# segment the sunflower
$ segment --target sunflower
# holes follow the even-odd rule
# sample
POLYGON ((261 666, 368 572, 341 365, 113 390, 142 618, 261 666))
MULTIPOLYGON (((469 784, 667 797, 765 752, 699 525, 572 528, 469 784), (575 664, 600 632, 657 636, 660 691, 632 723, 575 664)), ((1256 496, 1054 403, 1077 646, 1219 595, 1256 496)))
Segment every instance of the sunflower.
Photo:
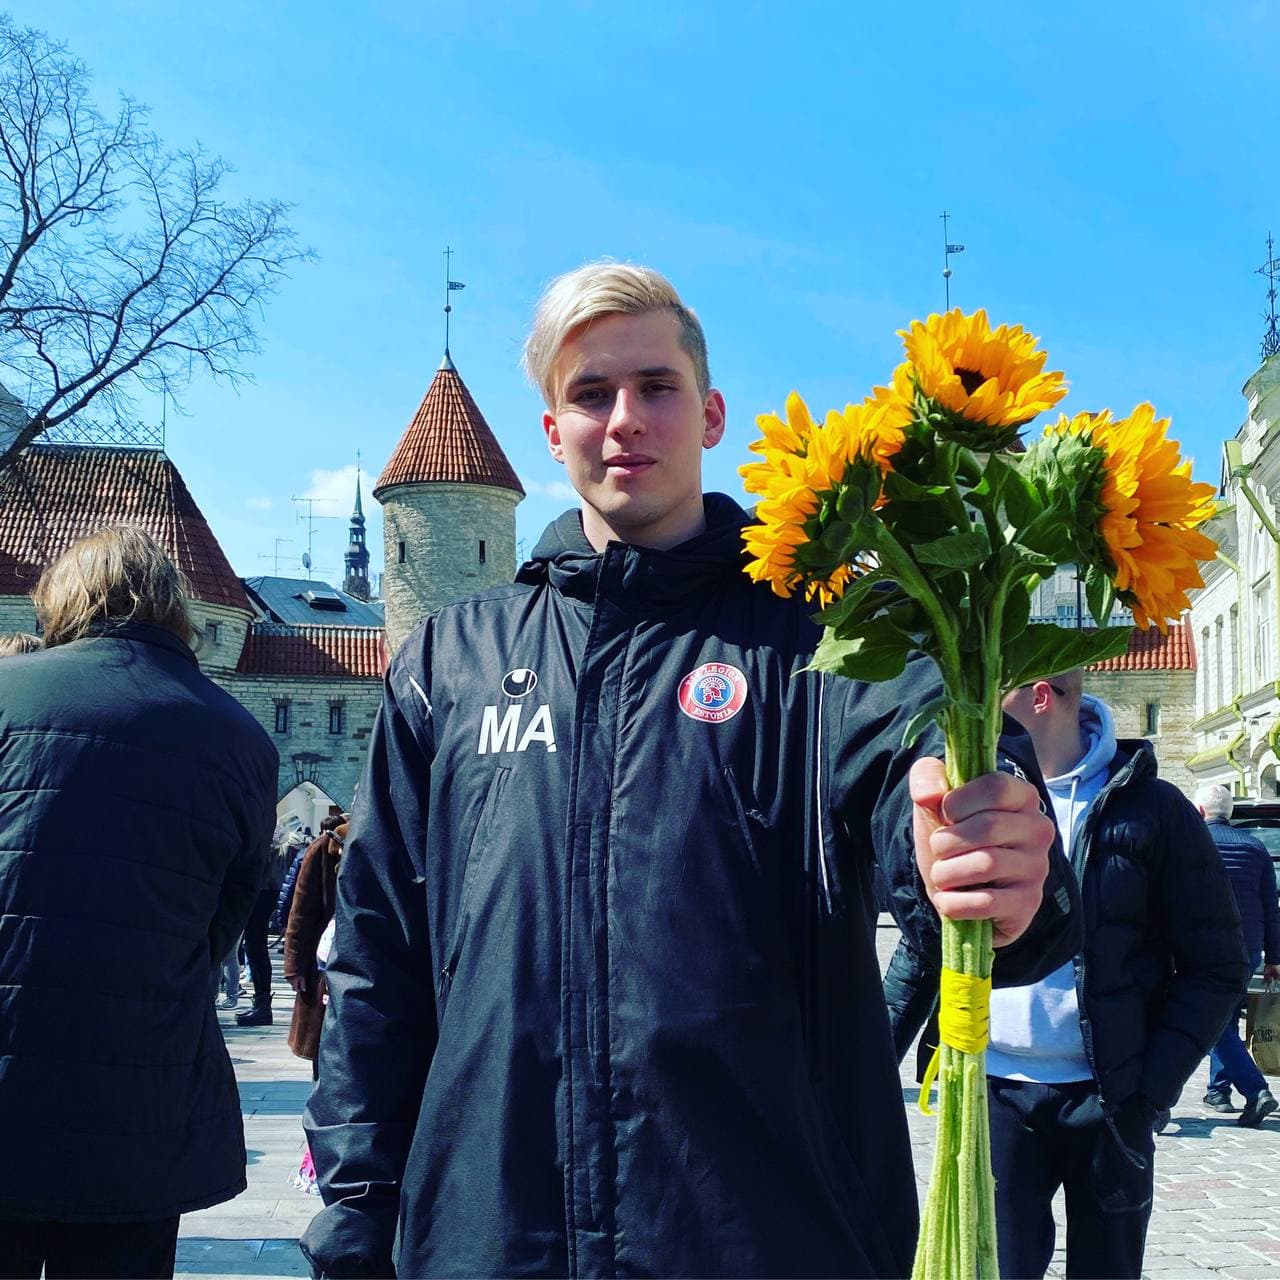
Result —
POLYGON ((762 497, 755 512, 757 522, 743 530, 744 544, 751 558, 746 571, 754 581, 767 582, 776 594, 788 598, 803 583, 808 597, 826 603, 839 597, 858 569, 844 562, 811 570, 796 564, 797 549, 817 541, 823 533, 824 514, 835 511, 842 489, 857 479, 870 487, 876 501, 880 480, 903 441, 902 413, 873 400, 828 413, 822 424, 815 423, 804 400, 794 391, 786 402, 785 419, 771 413, 757 419, 763 438, 749 447, 764 458, 740 468, 746 490, 762 497))
POLYGON ((1157 419, 1152 405, 1143 402, 1126 418, 1114 419, 1109 412, 1064 417, 1046 431, 1046 437, 1079 437, 1099 454, 1094 501, 1102 513, 1094 537, 1081 548, 1085 559, 1098 564, 1110 575, 1120 599, 1132 609, 1137 625, 1167 631, 1166 620, 1176 620, 1190 605, 1186 590, 1204 586, 1197 564, 1216 555, 1216 543, 1196 529, 1216 511, 1213 485, 1191 481, 1191 462, 1180 460, 1178 443, 1167 438, 1169 419, 1157 419))
POLYGON ((1043 372, 1048 353, 1036 350, 1037 339, 1019 326, 1002 326, 992 331, 984 309, 966 317, 957 307, 944 315, 931 315, 926 322, 913 321, 908 331, 901 331, 912 381, 922 395, 940 409, 935 424, 942 433, 973 447, 989 451, 1010 446, 1016 438, 1018 429, 1059 402, 1068 391, 1061 372, 1043 372))

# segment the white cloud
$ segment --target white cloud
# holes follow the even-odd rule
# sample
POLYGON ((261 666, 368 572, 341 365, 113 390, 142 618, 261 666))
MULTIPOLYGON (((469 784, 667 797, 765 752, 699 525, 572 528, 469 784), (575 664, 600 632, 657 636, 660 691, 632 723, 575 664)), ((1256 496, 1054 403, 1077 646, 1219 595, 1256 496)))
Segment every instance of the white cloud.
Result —
POLYGON ((316 515, 342 515, 349 514, 354 505, 357 467, 355 463, 333 470, 316 469, 311 471, 309 483, 302 496, 316 500, 316 515))
POLYGON ((263 511, 270 510, 274 505, 272 499, 265 497, 249 497, 244 500, 244 505, 253 510, 263 511))
POLYGON ((570 484, 564 481, 558 480, 546 482, 534 480, 521 476, 520 480, 527 494, 541 496, 563 501, 576 501, 578 496, 570 484))

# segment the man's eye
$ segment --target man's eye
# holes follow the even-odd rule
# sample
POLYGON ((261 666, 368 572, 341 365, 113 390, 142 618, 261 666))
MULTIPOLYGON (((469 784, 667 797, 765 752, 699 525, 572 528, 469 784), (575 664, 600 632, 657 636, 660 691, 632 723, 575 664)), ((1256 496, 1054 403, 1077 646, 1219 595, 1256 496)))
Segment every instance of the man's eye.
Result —
POLYGON ((601 388, 584 388, 574 395, 574 403, 588 405, 601 403, 607 398, 607 393, 601 388))
POLYGON ((669 382, 654 382, 646 384, 645 388, 646 394, 662 394, 676 390, 675 385, 669 382))

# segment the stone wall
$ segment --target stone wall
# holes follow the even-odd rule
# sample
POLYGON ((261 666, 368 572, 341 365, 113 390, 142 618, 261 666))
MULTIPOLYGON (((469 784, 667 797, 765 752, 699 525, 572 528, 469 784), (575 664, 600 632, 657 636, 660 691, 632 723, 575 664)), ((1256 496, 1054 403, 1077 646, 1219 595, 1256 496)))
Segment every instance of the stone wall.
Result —
POLYGON ((216 605, 197 600, 191 602, 191 613, 198 632, 193 644, 197 658, 203 671, 212 678, 220 680, 233 674, 243 649, 252 615, 245 610, 216 605))
POLYGON ((515 509, 521 495, 507 489, 473 484, 433 483, 396 486, 380 497, 384 510, 385 568, 380 588, 386 605, 387 649, 393 654, 405 638, 434 608, 486 588, 510 583, 515 570, 515 509), (485 547, 483 564, 479 554, 482 541, 485 547))
POLYGON ((267 675, 235 675, 213 678, 252 713, 268 732, 281 755, 278 799, 298 785, 300 764, 304 776, 345 809, 349 809, 362 772, 374 719, 381 702, 382 682, 378 677, 337 679, 267 675), (276 706, 282 702, 288 703, 288 729, 281 734, 276 731, 276 706), (330 704, 342 703, 341 733, 330 733, 330 704))
POLYGON ((1149 671, 1101 672, 1085 671, 1084 690, 1098 697, 1112 709, 1118 738, 1147 738, 1154 747, 1161 775, 1191 798, 1197 783, 1185 764, 1195 751, 1195 671, 1149 671), (1150 731, 1148 717, 1152 706, 1157 707, 1158 729, 1150 731))

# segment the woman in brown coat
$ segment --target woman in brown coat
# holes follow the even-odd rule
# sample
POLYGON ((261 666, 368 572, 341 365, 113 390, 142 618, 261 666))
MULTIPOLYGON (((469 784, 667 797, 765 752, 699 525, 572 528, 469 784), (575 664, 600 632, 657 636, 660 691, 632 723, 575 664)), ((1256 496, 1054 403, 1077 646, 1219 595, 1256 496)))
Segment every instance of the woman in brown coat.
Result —
POLYGON ((325 1008, 325 983, 316 963, 317 945, 335 910, 337 873, 347 829, 345 818, 332 830, 323 832, 306 850, 298 875, 284 939, 284 975, 296 995, 288 1042, 294 1055, 316 1062, 325 1008))

